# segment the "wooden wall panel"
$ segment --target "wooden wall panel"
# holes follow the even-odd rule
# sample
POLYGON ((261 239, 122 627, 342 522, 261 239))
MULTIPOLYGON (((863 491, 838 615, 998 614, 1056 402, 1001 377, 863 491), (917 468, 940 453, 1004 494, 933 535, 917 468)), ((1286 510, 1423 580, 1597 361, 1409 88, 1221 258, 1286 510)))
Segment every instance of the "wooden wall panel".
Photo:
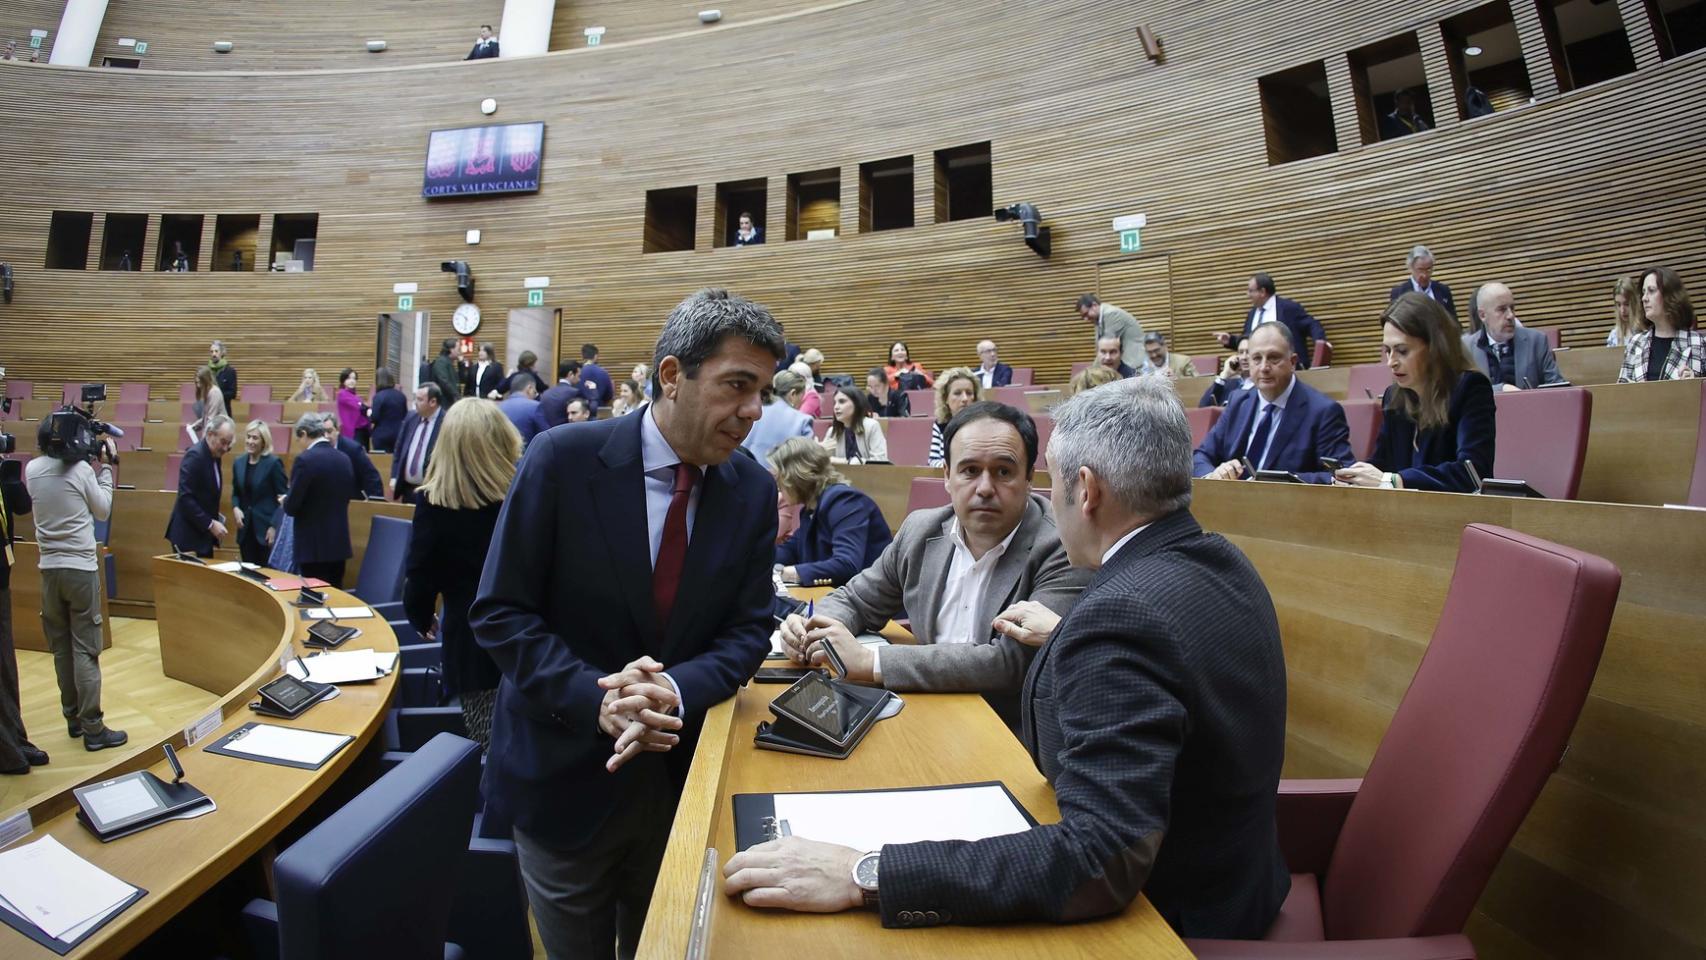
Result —
MULTIPOLYGON (((648 40, 679 34, 691 34, 721 30, 782 14, 794 13, 830 4, 832 0, 698 0, 690 3, 679 0, 557 0, 551 33, 550 50, 557 51, 584 48, 586 28, 600 26, 605 28, 601 46, 648 40), (712 25, 701 24, 697 18, 698 11, 718 8, 723 14, 722 20, 712 25)), ((755 46, 740 58, 755 64, 766 62, 772 51, 755 46)))
POLYGON ((110 0, 91 62, 98 67, 102 56, 136 57, 134 48, 117 46, 121 37, 147 42, 140 69, 146 71, 294 71, 316 69, 367 69, 390 66, 460 61, 473 47, 480 23, 499 24, 503 0, 462 0, 454 4, 425 3, 414 0, 296 0, 289 2, 210 3, 205 0, 110 0), (364 48, 368 39, 385 39, 388 49, 375 55, 364 48), (219 55, 211 47, 218 39, 234 42, 233 52, 219 55))
POLYGON ((64 0, 5 0, 0 6, 0 48, 9 40, 16 42, 18 57, 27 61, 30 54, 29 40, 31 29, 42 29, 48 31, 39 50, 39 63, 46 64, 50 58, 52 46, 57 34, 64 6, 64 0))
POLYGON ((1438 276, 1466 291, 1495 276, 1515 286, 1525 323, 1563 326, 1567 343, 1598 343, 1608 321, 1611 278, 1645 260, 1671 261, 1692 281, 1706 276, 1697 223, 1706 191, 1696 126, 1677 123, 1706 90, 1706 58, 1688 57, 1468 125, 1269 168, 1256 79, 1280 66, 1260 49, 1340 63, 1343 51, 1464 6, 1314 0, 1277 18, 1251 8, 1173 0, 1144 15, 1169 47, 1164 66, 1146 60, 1121 3, 966 4, 955 18, 936 18, 900 0, 866 0, 689 35, 480 66, 481 88, 468 89, 469 64, 276 76, 56 70, 0 65, 0 119, 31 132, 0 177, 0 256, 18 267, 18 300, 1 309, 0 348, 14 377, 147 379, 164 392, 187 380, 211 335, 226 339, 245 378, 292 384, 303 367, 365 366, 375 314, 394 308, 393 282, 420 282, 415 308, 432 312, 434 338, 447 335, 457 296, 439 260, 469 259, 488 317, 525 302, 522 277, 552 275, 546 305, 565 309, 563 342, 598 341, 615 369, 645 357, 666 311, 695 287, 721 283, 772 305, 796 341, 825 349, 833 373, 877 362, 885 342, 904 336, 929 367, 969 362, 978 337, 994 335, 1007 361, 1037 368, 1040 382, 1059 382, 1089 350, 1072 298, 1096 285, 1096 264, 1118 254, 1111 217, 1146 212, 1145 250, 1170 257, 1175 349, 1198 354, 1244 314, 1243 278, 1264 268, 1326 323, 1344 363, 1375 358, 1377 317, 1411 243, 1427 241, 1439 256, 1438 276), (768 176, 838 165, 846 178, 860 162, 990 139, 996 203, 1037 202, 1054 231, 1055 256, 1043 261, 1022 245, 1017 225, 978 219, 806 243, 746 247, 641 255, 645 190, 768 176), (49 212, 58 209, 265 214, 314 210, 321 215, 316 273, 299 275, 209 273, 177 275, 42 271, 49 212), (475 92, 499 96, 498 121, 546 120, 545 187, 538 195, 427 203, 418 197, 425 138, 434 127, 479 123, 475 92), (1036 59, 1038 38, 1070 38, 1036 59), (462 243, 466 228, 485 231, 479 248, 462 243))

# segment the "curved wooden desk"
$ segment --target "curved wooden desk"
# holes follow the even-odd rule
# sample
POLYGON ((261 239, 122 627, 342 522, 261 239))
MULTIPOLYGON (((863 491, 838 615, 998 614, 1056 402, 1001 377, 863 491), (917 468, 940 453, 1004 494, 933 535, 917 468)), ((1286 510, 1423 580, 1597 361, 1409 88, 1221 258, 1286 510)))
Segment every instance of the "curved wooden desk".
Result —
MULTIPOLYGON (((737 793, 881 788, 1001 780, 1041 824, 1060 820, 1054 793, 1021 745, 979 694, 906 694, 900 715, 878 722, 850 758, 839 761, 756 749, 751 740, 757 722, 771 718, 767 705, 786 687, 776 684, 751 684, 709 711, 675 819, 638 952, 639 957, 674 960, 687 954, 702 869, 708 848, 715 848, 718 870, 709 899, 710 921, 706 957, 778 956, 823 958, 832 957, 1066 957, 1073 956, 1183 958, 1192 956, 1145 897, 1120 914, 1095 921, 1065 925, 1033 923, 888 931, 873 912, 858 911, 826 916, 758 910, 723 895, 720 868, 736 852, 730 796, 737 793)), ((794 589, 798 598, 819 597, 829 591, 794 589)))
MULTIPOLYGON (((216 812, 193 820, 167 823, 104 845, 77 822, 71 788, 36 799, 28 809, 36 828, 22 843, 50 834, 72 851, 123 880, 146 889, 149 893, 99 930, 68 957, 120 957, 273 839, 356 760, 379 730, 392 699, 395 673, 372 684, 344 686, 338 698, 316 705, 298 719, 266 721, 356 737, 317 772, 208 754, 186 746, 181 731, 169 739, 179 751, 187 781, 206 792, 218 805, 216 812)), ((223 696, 217 706, 223 720, 204 745, 259 716, 246 708, 259 685, 279 675, 279 659, 287 649, 302 653, 307 624, 290 603, 295 593, 275 593, 254 580, 165 557, 152 560, 154 587, 161 600, 159 625, 163 667, 170 673, 223 696)), ((170 780, 160 742, 133 743, 113 764, 84 784, 145 767, 170 780)), ((52 955, 10 928, 0 924, 0 958, 38 959, 52 955)), ((384 651, 396 650, 396 638, 383 618, 359 621, 363 634, 351 643, 384 651)), ((361 604, 343 591, 329 591, 333 603, 361 604)))

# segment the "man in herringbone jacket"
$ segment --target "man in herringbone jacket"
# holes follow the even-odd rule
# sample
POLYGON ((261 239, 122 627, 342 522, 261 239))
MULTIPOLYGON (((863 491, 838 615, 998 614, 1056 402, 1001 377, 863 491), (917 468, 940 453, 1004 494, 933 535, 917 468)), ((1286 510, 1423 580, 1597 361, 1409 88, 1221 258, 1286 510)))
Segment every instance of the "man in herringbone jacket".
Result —
POLYGON ((1037 609, 1023 614, 1025 633, 1048 637, 1029 670, 1023 693, 1024 743, 1056 792, 1062 820, 1019 833, 979 840, 889 844, 876 851, 856 851, 795 836, 755 846, 727 863, 725 889, 750 905, 826 912, 871 904, 889 927, 1034 919, 1073 921, 1121 911, 1143 891, 1181 936, 1258 939, 1271 924, 1290 887, 1275 827, 1275 798, 1284 750, 1285 672, 1275 610, 1255 569, 1234 545, 1201 529, 1189 512, 1192 440, 1184 413, 1171 386, 1158 378, 1139 378, 1082 393, 1055 411, 1056 425, 1049 449, 1056 523, 1072 564, 1099 570, 1072 611, 1059 621, 1037 609))

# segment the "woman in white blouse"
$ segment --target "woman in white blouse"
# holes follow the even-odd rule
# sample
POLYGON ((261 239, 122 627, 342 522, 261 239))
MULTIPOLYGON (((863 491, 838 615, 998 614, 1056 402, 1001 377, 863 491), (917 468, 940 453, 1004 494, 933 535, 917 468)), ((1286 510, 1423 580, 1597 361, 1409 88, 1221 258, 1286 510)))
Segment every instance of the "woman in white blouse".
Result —
POLYGON ((863 391, 849 387, 839 389, 833 407, 831 425, 820 442, 835 463, 866 462, 888 462, 885 433, 882 424, 875 418, 868 415, 869 408, 863 391))

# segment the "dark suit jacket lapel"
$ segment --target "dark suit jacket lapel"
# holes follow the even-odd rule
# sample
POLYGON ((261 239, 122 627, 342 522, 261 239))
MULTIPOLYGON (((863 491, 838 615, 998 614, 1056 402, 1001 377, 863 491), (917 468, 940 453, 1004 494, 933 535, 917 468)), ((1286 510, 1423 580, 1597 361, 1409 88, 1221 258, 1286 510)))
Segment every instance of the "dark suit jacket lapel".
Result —
POLYGON ((700 609, 714 595, 736 588, 722 578, 725 572, 740 572, 742 563, 731 564, 728 554, 731 545, 740 541, 738 523, 753 512, 736 480, 737 474, 731 465, 724 463, 708 469, 705 475, 670 623, 665 626, 662 654, 665 665, 690 656, 694 651, 679 650, 687 625, 694 623, 700 609))
MULTIPOLYGON (((600 527, 604 530, 603 540, 612 554, 610 574, 620 583, 639 635, 649 648, 658 643, 659 631, 651 593, 652 573, 640 435, 641 419, 636 416, 622 419, 600 451, 599 458, 604 469, 595 473, 588 484, 600 527)), ((654 655, 661 655, 661 649, 653 649, 654 655)))

